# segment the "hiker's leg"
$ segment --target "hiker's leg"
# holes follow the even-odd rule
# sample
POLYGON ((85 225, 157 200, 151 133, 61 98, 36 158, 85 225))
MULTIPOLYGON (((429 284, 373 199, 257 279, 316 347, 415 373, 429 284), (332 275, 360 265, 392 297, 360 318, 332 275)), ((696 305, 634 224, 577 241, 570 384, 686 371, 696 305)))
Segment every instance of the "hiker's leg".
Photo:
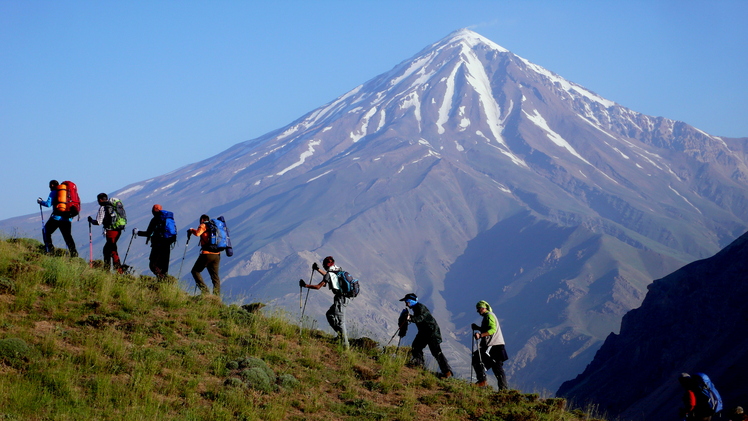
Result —
POLYGON ((71 256, 72 257, 77 257, 78 255, 75 243, 71 233, 72 223, 66 218, 64 218, 59 221, 59 228, 71 256))
POLYGON ((52 240, 52 234, 57 230, 58 226, 58 221, 51 217, 45 224, 44 235, 44 240, 45 246, 49 253, 53 253, 54 247, 52 240))
POLYGON ((110 251, 115 270, 121 271, 121 262, 118 254, 118 250, 117 243, 121 236, 123 230, 112 230, 112 233, 107 232, 107 240, 112 243, 110 251))
POLYGON ((336 307, 337 303, 334 298, 334 301, 328 310, 325 315, 329 325, 336 333, 340 334, 340 323, 338 317, 338 312, 336 307))
POLYGON ((482 350, 478 350, 473 353, 472 360, 472 364, 476 374, 476 378, 478 382, 482 382, 486 380, 486 371, 485 367, 482 362, 483 355, 478 355, 482 350))
POLYGON ((344 347, 348 348, 349 346, 346 323, 345 310, 349 299, 339 295, 334 296, 334 302, 333 306, 335 310, 335 316, 337 320, 338 328, 344 347))
POLYGON ((149 268, 152 272, 157 278, 162 278, 162 273, 160 268, 159 255, 158 247, 152 245, 151 251, 149 257, 149 268))
POLYGON ((428 344, 430 351, 436 360, 439 366, 441 373, 446 375, 447 373, 452 371, 452 370, 446 358, 441 349, 440 344, 436 339, 432 339, 428 344))
POLYGON ((428 339, 419 333, 416 336, 413 342, 411 347, 411 351, 412 357, 411 364, 422 368, 425 364, 423 349, 427 346, 428 339))
POLYGON ((219 274, 220 258, 220 254, 206 254, 206 266, 212 282, 213 286, 213 295, 220 295, 220 279, 219 274))
MULTIPOLYGON (((108 271, 111 267, 113 252, 114 242, 113 244, 114 235, 118 231, 110 230, 105 230, 105 243, 103 247, 103 258, 105 266, 108 271)), ((117 269, 117 265, 115 263, 115 270, 117 269)))
POLYGON ((491 346, 488 354, 490 358, 491 364, 491 368, 493 372, 497 379, 498 385, 498 390, 503 390, 508 389, 505 373, 503 367, 503 362, 506 358, 506 353, 505 349, 503 345, 491 346))
POLYGON ((504 390, 508 389, 508 384, 507 384, 505 372, 503 368, 503 362, 498 362, 498 361, 494 363, 493 370, 494 374, 497 378, 498 390, 504 390))
POLYGON ((200 254, 193 267, 191 271, 193 277, 197 286, 200 290, 202 294, 206 295, 210 293, 207 287, 202 278, 201 273, 205 268, 206 266, 205 254, 200 254))
POLYGON ((152 245, 151 251, 149 257, 149 268, 157 278, 161 279, 168 274, 168 267, 170 255, 170 247, 167 245, 156 245, 152 245))
POLYGON ((169 265, 171 246, 167 245, 158 247, 161 249, 160 253, 160 257, 159 268, 162 276, 167 276, 169 269, 169 265))

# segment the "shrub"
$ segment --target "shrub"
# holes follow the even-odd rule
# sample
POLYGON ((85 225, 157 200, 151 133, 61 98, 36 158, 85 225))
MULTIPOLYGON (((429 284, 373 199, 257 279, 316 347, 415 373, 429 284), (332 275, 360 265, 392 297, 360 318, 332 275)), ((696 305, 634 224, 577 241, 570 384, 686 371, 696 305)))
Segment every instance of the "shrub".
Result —
POLYGON ((9 338, 5 339, 0 339, 0 360, 14 366, 19 364, 26 359, 27 359, 30 353, 31 349, 27 343, 21 339, 17 338, 9 338))
POLYGON ((256 368, 262 370, 270 381, 271 383, 275 383, 276 379, 276 376, 272 369, 261 359, 254 357, 247 357, 239 362, 240 368, 256 368))
POLYGON ((254 367, 245 369, 240 373, 248 387, 261 391, 268 393, 273 391, 273 384, 267 374, 264 370, 258 367, 254 367))
POLYGON ((278 384, 282 389, 287 390, 294 390, 299 389, 301 385, 299 381, 293 375, 289 374, 283 374, 278 377, 278 384))
POLYGON ((5 294, 14 294, 15 292, 15 283, 11 280, 7 278, 1 277, 0 278, 0 293, 5 294))

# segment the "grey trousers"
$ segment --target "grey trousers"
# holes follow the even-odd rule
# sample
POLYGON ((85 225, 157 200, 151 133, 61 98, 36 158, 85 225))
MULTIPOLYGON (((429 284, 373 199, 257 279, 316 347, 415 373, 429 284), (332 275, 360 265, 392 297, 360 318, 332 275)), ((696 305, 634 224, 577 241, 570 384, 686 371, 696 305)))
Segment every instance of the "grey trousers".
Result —
POLYGON ((344 346, 348 347, 348 340, 345 316, 345 308, 349 302, 349 298, 344 297, 341 295, 335 295, 333 304, 326 313, 326 317, 328 322, 335 332, 337 332, 342 339, 344 346))

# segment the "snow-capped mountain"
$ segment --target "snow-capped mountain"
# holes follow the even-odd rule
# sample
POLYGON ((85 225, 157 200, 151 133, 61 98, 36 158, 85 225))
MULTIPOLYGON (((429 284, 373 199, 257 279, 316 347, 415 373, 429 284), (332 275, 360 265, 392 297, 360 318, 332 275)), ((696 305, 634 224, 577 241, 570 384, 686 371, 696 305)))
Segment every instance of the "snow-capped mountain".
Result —
MULTIPOLYGON (((298 278, 308 279, 312 262, 328 255, 361 279, 363 292, 348 309, 352 333, 386 340, 394 333, 403 295, 414 291, 439 319, 449 357, 467 378, 471 322, 478 321, 473 305, 482 298, 492 303, 501 321, 510 356, 507 367, 510 385, 528 390, 554 389, 583 370, 610 331, 617 331, 622 315, 641 303, 649 283, 686 263, 712 254, 744 232, 747 220, 745 139, 717 138, 681 122, 644 115, 621 106, 516 55, 470 30, 460 29, 399 65, 276 131, 235 146, 208 159, 113 193, 126 202, 131 226, 145 227, 154 202, 175 213, 179 227, 195 226, 200 214, 225 215, 230 227, 236 255, 222 260, 224 290, 245 301, 271 301, 298 316, 298 278)), ((332 301, 330 292, 315 292, 310 298, 306 313, 318 316, 319 326, 327 327, 323 314, 332 301)), ((33 216, 4 221, 0 227, 40 231, 33 216)), ((129 262, 147 271, 147 247, 135 244, 129 262)), ((179 247, 173 254, 172 271, 175 275, 182 259, 179 247)), ((194 249, 181 275, 187 280, 194 249)), ((77 225, 78 238, 85 238, 83 223, 77 225)))

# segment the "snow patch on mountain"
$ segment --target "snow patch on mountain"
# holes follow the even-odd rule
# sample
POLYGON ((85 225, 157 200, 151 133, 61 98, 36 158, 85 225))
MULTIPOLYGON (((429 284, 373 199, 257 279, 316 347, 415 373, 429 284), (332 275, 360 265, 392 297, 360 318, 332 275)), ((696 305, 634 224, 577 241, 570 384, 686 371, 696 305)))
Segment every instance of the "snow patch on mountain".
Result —
POLYGON ((313 155, 315 150, 314 146, 318 145, 322 142, 318 140, 314 141, 310 141, 308 145, 308 149, 300 154, 298 161, 275 174, 278 176, 280 176, 293 169, 303 164, 307 158, 313 155))
POLYGON ((545 131, 548 138, 558 146, 562 147, 581 160, 591 166, 593 165, 584 158, 561 136, 550 128, 545 120, 537 110, 533 110, 533 115, 523 110, 523 112, 527 117, 531 121, 538 127, 545 131))

